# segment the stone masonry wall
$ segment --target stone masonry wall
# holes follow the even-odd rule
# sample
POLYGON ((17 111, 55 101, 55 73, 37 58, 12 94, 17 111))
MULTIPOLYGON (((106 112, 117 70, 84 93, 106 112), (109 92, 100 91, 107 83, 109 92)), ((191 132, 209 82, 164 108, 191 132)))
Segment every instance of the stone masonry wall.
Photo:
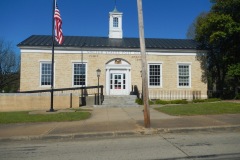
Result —
MULTIPOLYGON (((46 111, 50 109, 50 94, 44 93, 41 94, 39 93, 0 93, 0 112, 5 111, 23 111, 42 110, 46 110, 46 111)), ((73 94, 72 99, 71 99, 69 94, 63 94, 59 95, 54 95, 54 108, 55 110, 64 109, 71 108, 69 107, 75 108, 79 107, 79 96, 73 94)))
MULTIPOLYGON (((148 63, 162 63, 162 87, 154 88, 149 88, 149 90, 190 90, 194 91, 195 90, 200 91, 203 96, 201 97, 207 98, 207 84, 201 81, 202 76, 202 72, 199 61, 196 60, 196 56, 170 55, 148 55, 147 58, 148 63), (185 88, 179 88, 177 82, 178 84, 178 63, 189 63, 191 66, 191 87, 185 88)), ((97 81, 96 70, 101 68, 100 85, 106 85, 105 79, 106 75, 105 66, 108 61, 115 58, 120 58, 130 62, 131 66, 131 84, 137 87, 141 92, 141 58, 140 54, 83 54, 83 61, 87 63, 87 86, 97 86, 97 81)), ((51 61, 51 53, 21 53, 21 70, 20 89, 21 91, 32 90, 49 89, 49 87, 44 87, 40 86, 40 61, 51 61)), ((72 83, 73 69, 73 62, 81 62, 81 54, 70 54, 57 53, 55 56, 55 88, 64 88, 73 87, 72 83)), ((104 88, 104 95, 106 92, 104 88)))

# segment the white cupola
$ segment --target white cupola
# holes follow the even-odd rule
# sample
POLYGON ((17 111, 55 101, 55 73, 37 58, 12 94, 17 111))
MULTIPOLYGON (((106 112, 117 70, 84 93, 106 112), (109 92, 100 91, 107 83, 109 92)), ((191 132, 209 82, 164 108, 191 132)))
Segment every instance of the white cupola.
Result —
POLYGON ((109 38, 121 38, 123 37, 122 24, 122 17, 123 13, 118 11, 116 8, 116 5, 114 9, 112 12, 109 12, 109 38))

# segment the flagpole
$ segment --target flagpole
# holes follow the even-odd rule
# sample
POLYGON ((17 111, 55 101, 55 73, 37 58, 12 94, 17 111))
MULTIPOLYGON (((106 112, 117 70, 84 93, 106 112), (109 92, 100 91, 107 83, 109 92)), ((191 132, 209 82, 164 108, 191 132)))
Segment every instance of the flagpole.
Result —
POLYGON ((52 73, 51 76, 51 107, 49 111, 52 112, 54 111, 53 106, 54 102, 53 104, 54 100, 53 98, 54 92, 54 46, 55 38, 55 34, 54 25, 55 27, 54 23, 55 25, 54 20, 54 16, 56 4, 56 0, 53 0, 53 6, 52 21, 52 60, 51 67, 52 65, 51 70, 52 68, 51 73, 52 73))

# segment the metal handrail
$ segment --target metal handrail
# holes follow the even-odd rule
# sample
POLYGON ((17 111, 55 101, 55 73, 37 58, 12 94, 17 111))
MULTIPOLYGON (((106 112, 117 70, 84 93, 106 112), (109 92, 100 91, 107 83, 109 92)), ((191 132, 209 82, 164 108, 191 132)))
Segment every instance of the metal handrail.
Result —
MULTIPOLYGON (((65 88, 52 89, 54 90, 52 91, 58 91, 73 90, 87 89, 98 88, 103 88, 103 85, 98 85, 100 86, 93 86, 79 87, 65 88)), ((46 89, 44 90, 38 90, 24 91, 18 92, 21 93, 36 93, 47 92, 51 92, 51 89, 46 89)))

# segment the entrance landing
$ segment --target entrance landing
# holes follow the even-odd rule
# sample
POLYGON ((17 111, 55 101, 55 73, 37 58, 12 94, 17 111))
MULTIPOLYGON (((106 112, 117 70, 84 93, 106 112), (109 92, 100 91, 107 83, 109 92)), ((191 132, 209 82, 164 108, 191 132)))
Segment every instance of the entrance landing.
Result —
POLYGON ((108 96, 104 96, 104 100, 102 105, 94 105, 94 107, 139 107, 139 105, 134 101, 138 98, 137 97, 136 95, 126 95, 122 96, 112 95, 106 95, 108 96))

